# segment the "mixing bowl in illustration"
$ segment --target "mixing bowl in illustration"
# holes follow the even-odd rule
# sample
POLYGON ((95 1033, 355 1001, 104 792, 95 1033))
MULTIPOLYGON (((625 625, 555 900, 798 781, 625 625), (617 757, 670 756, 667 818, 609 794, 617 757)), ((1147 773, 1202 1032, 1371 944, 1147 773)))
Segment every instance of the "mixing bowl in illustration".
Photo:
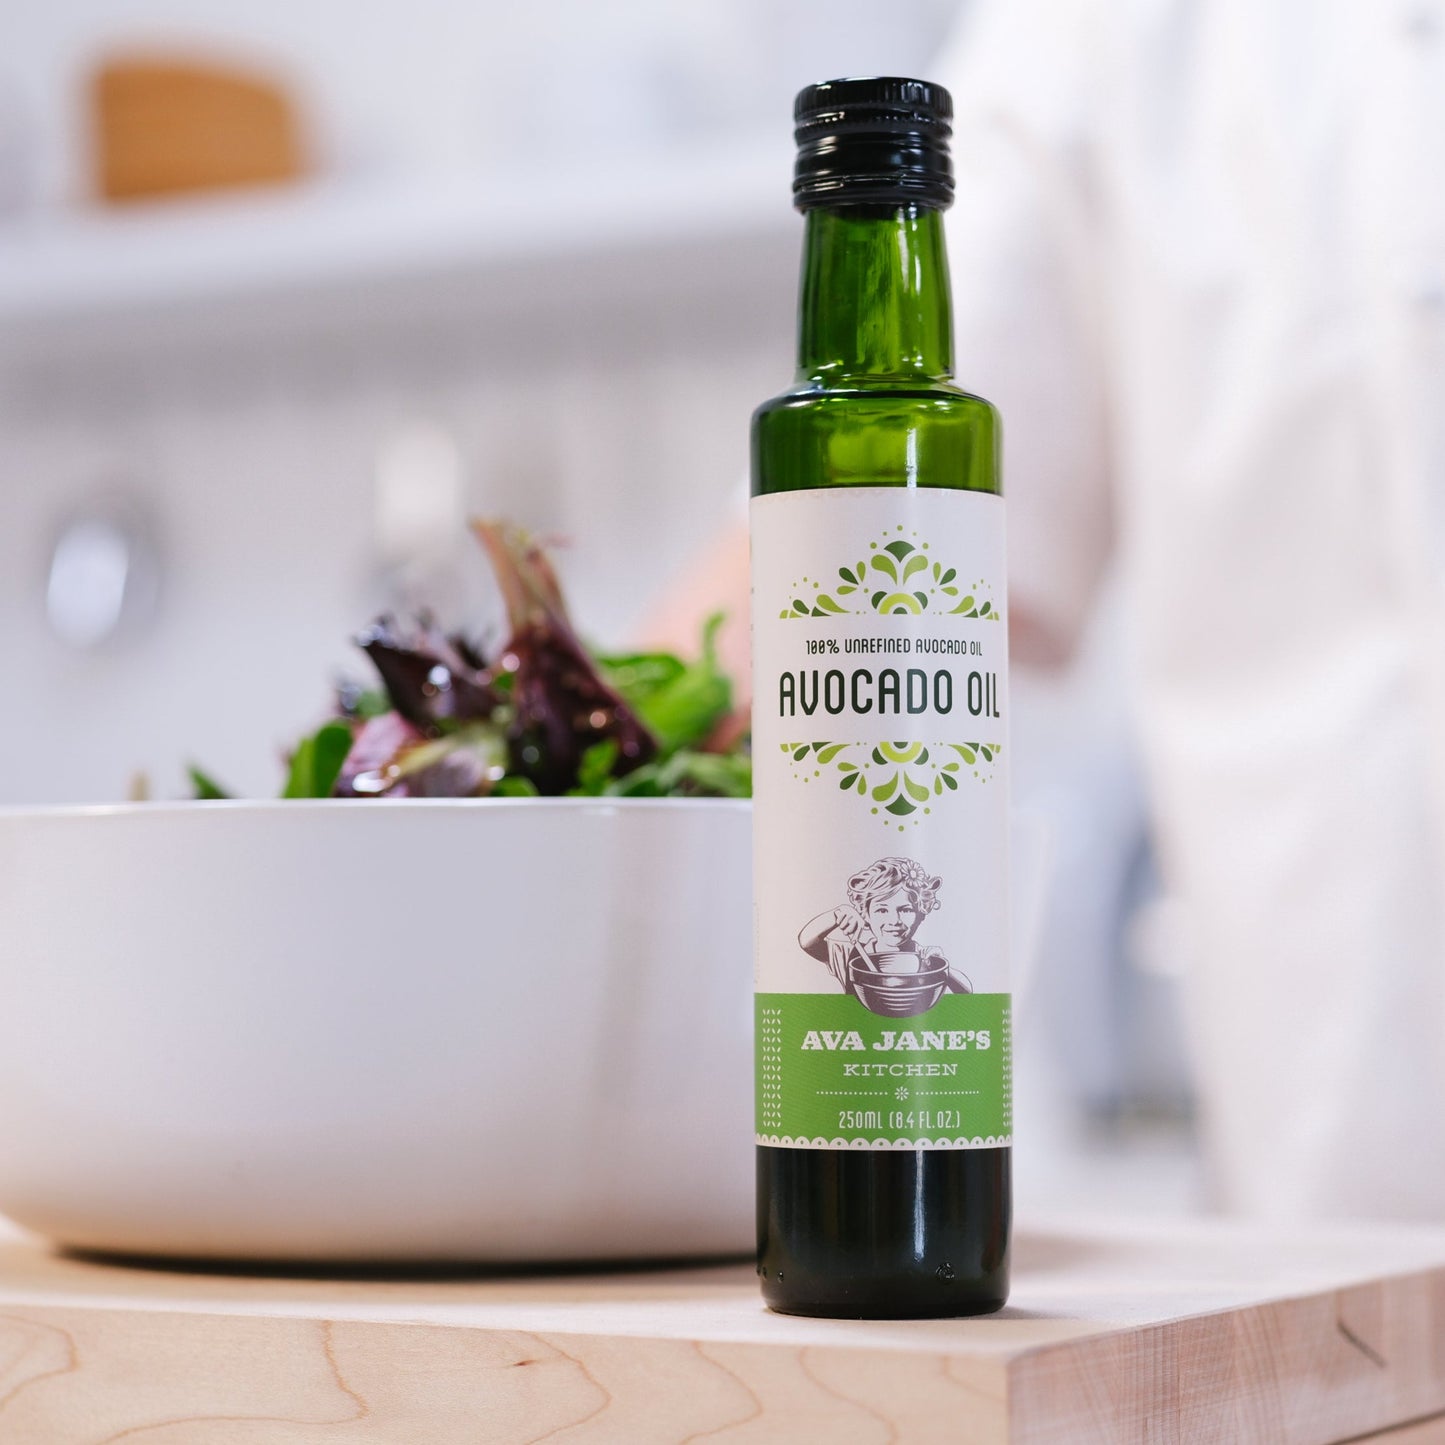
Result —
POLYGON ((818 915, 800 930, 799 945, 808 955, 826 964, 840 985, 874 1013, 894 1017, 911 1017, 933 1008, 945 991, 964 993, 973 991, 967 977, 952 967, 941 949, 914 938, 925 917, 940 907, 938 896, 943 880, 928 873, 916 860, 903 857, 882 858, 847 880, 847 903, 818 915))

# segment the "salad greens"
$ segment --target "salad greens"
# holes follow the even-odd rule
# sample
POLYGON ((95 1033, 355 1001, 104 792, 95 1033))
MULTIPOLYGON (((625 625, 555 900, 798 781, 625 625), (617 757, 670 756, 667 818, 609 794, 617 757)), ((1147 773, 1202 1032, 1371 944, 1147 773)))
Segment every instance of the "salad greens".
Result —
POLYGON ((689 667, 670 654, 648 654, 598 659, 604 673, 635 710, 640 719, 657 740, 660 749, 668 754, 703 743, 732 708, 731 682, 718 668, 715 645, 716 633, 726 618, 720 613, 711 617, 704 627, 701 659, 689 667))
POLYGON ((342 722, 329 722, 300 742, 292 755, 289 774, 281 797, 288 799, 329 796, 334 789, 352 744, 352 730, 342 722))
MULTIPOLYGON (((337 691, 336 714, 295 746, 283 798, 350 797, 704 796, 737 798, 751 795, 751 756, 734 723, 732 685, 718 664, 714 639, 724 617, 714 615, 704 627, 700 657, 692 663, 665 652, 604 655, 590 653, 573 629, 552 564, 541 546, 513 525, 483 521, 472 524, 495 572, 508 612, 509 636, 490 659, 468 638, 444 632, 429 613, 407 621, 382 616, 355 640, 374 666, 379 686, 345 684, 337 691)), ((190 775, 196 799, 227 797, 211 776, 192 766, 190 775)))
MULTIPOLYGON (((193 789, 193 797, 197 800, 220 800, 230 798, 230 794, 208 774, 192 764, 187 770, 193 789)), ((148 793, 148 784, 141 775, 141 783, 144 793, 148 793)))

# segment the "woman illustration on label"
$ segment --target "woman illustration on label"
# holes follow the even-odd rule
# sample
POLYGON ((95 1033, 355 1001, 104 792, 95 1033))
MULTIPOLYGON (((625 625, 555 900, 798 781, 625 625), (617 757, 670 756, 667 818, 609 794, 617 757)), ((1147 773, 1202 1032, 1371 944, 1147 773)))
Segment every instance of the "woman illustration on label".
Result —
POLYGON ((914 941, 916 933, 925 916, 940 907, 937 895, 943 879, 930 875, 913 859, 893 857, 880 859, 847 881, 847 904, 818 915, 801 930, 798 944, 812 957, 826 963, 840 985, 872 1011, 898 1017, 926 1012, 946 990, 959 993, 973 992, 969 978, 951 966, 940 948, 914 941))

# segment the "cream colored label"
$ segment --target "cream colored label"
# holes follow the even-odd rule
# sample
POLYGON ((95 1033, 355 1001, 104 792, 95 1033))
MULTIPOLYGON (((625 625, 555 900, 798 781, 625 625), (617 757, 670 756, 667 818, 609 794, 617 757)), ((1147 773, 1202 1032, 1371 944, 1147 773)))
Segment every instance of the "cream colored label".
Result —
POLYGON ((752 502, 758 1142, 820 1148, 989 1147, 1008 1142, 1011 1126, 1011 1075, 1007 976, 1007 690, 1003 502, 993 495, 932 489, 859 488, 787 493, 752 502))

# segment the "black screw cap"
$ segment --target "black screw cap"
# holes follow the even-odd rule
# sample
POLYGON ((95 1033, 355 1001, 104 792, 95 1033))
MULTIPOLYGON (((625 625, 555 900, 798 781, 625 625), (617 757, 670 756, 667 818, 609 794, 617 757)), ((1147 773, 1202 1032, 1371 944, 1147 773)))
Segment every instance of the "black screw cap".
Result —
POLYGON ((797 96, 794 111, 797 158, 793 188, 795 204, 801 211, 820 206, 870 206, 914 203, 945 208, 953 202, 954 184, 949 146, 953 109, 950 93, 938 84, 898 76, 833 80, 808 86, 797 96))

